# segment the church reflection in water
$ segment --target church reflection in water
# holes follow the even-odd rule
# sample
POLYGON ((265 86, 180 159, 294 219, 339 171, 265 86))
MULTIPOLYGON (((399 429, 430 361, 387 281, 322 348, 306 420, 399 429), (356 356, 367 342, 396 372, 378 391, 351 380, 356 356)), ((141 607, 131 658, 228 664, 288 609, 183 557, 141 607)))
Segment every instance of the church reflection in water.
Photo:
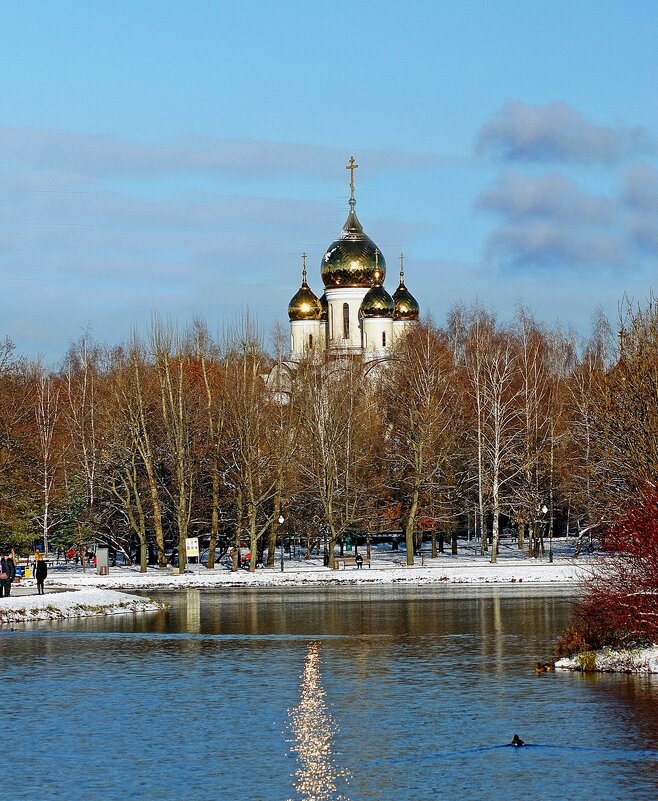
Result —
POLYGON ((327 710, 324 691, 321 684, 320 667, 320 645, 317 641, 309 643, 302 674, 300 678, 300 700, 298 705, 290 711, 292 738, 290 751, 296 755, 297 765, 293 784, 299 798, 309 801, 348 801, 347 797, 338 791, 337 782, 338 778, 346 778, 346 773, 336 767, 334 754, 332 749, 337 727, 327 710))

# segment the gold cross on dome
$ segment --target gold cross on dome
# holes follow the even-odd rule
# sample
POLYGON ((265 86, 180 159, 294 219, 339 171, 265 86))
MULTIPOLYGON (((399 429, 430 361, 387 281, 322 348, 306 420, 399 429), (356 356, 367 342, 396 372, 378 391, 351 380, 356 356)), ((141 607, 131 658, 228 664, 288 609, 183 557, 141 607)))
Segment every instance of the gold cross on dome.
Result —
POLYGON ((399 258, 400 260, 400 277, 403 278, 404 274, 404 253, 401 253, 399 258))
POLYGON ((351 175, 350 176, 350 182, 351 198, 354 198, 354 171, 359 165, 355 163, 355 159, 352 155, 349 160, 349 164, 346 167, 346 169, 350 170, 351 175))
POLYGON ((302 252, 303 268, 303 282, 306 282, 307 278, 307 273, 306 260, 307 256, 306 252, 302 252))

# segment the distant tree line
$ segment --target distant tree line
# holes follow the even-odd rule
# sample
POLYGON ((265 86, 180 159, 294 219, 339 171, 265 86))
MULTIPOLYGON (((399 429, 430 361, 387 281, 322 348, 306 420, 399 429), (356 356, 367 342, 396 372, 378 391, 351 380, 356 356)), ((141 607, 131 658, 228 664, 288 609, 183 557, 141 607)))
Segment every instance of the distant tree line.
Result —
POLYGON ((481 533, 482 547, 495 562, 503 529, 514 531, 515 542, 532 557, 541 554, 546 538, 568 530, 578 532, 578 548, 627 505, 636 503, 658 472, 658 313, 652 300, 644 308, 623 305, 617 335, 602 316, 596 320, 591 340, 581 343, 573 333, 541 325, 521 308, 512 324, 503 325, 481 308, 453 308, 444 328, 427 321, 408 333, 390 361, 364 364, 360 358, 335 360, 311 356, 291 370, 278 343, 269 353, 255 323, 247 318, 220 338, 213 338, 201 322, 184 331, 155 319, 146 338, 133 337, 119 347, 105 348, 85 336, 72 345, 57 372, 17 356, 10 338, 0 344, 0 544, 25 551, 34 546, 65 549, 104 542, 145 568, 149 559, 164 566, 171 551, 183 551, 186 536, 204 536, 212 568, 215 554, 230 550, 237 570, 240 550, 251 553, 251 570, 260 558, 272 566, 276 542, 293 535, 308 550, 326 545, 332 563, 335 546, 351 533, 403 532, 409 564, 426 531, 436 553, 438 531, 449 538, 464 530, 481 533))

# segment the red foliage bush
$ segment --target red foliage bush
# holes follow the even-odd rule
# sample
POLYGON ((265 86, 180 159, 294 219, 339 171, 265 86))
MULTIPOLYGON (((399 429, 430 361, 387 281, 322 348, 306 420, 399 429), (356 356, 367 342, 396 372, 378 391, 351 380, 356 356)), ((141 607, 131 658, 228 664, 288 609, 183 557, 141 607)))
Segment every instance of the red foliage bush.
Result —
POLYGON ((606 553, 598 567, 594 569, 586 584, 586 595, 575 609, 575 630, 591 648, 599 648, 605 645, 625 645, 632 641, 658 642, 658 487, 650 484, 645 491, 642 504, 630 509, 614 523, 608 526, 603 533, 602 545, 606 553))

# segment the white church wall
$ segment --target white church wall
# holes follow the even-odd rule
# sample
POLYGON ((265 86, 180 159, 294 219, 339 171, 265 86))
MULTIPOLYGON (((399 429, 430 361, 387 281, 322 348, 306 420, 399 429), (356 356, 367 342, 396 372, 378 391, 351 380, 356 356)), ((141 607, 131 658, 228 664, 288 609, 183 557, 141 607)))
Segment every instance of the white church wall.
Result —
POLYGON ((316 320, 297 320, 291 322, 291 358, 294 360, 300 360, 312 350, 323 350, 325 346, 325 325, 322 321, 316 320))
POLYGON ((393 345, 393 320, 390 318, 384 318, 372 317, 363 319, 364 337, 364 347, 366 354, 374 354, 379 355, 389 352, 393 345))
POLYGON ((329 318, 328 347, 331 351, 354 352, 360 352, 362 348, 362 338, 359 311, 363 298, 370 288, 366 287, 351 288, 335 288, 326 290, 329 318), (347 305, 348 319, 348 330, 345 332, 345 305, 347 305))

